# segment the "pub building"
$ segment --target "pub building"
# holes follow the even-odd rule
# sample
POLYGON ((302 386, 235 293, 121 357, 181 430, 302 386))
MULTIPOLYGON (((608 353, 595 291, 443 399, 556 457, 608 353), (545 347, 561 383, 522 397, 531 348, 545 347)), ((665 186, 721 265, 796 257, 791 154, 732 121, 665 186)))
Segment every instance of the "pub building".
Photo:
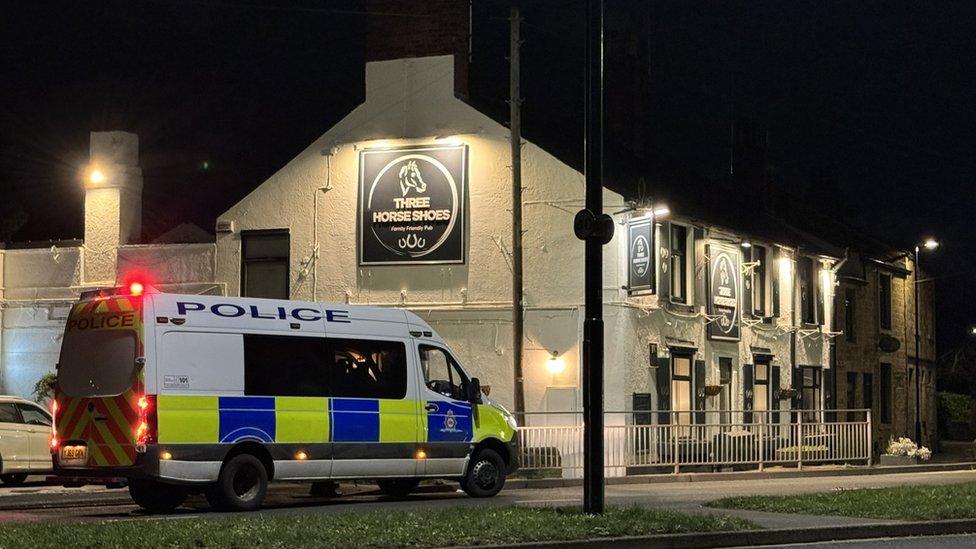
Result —
MULTIPOLYGON (((91 163, 103 167, 109 181, 86 187, 85 240, 0 252, 0 312, 3 323, 1 392, 27 394, 38 376, 54 368, 66 309, 82 288, 114 283, 134 268, 151 273, 159 290, 398 307, 418 313, 446 339, 467 371, 480 379, 492 398, 511 409, 515 403, 512 352, 511 180, 509 129, 455 96, 455 59, 447 55, 374 61, 365 66, 365 101, 217 219, 215 241, 137 243, 141 189, 137 137, 121 132, 93 133, 91 163)), ((836 351, 848 307, 876 308, 872 294, 880 268, 889 300, 901 299, 912 268, 905 258, 885 262, 861 253, 855 269, 849 242, 832 243, 824 236, 782 222, 746 193, 723 194, 706 182, 686 181, 654 190, 657 200, 638 200, 605 187, 605 207, 617 224, 613 240, 606 246, 603 289, 606 342, 606 411, 659 411, 652 414, 610 414, 607 425, 636 423, 719 424, 728 425, 812 423, 834 420, 838 393, 844 406, 875 408, 887 401, 889 418, 913 397, 905 369, 908 332, 885 331, 902 342, 900 359, 887 359, 889 375, 875 375, 863 397, 849 398, 848 376, 861 386, 881 363, 872 313, 856 314, 863 353, 836 351), (849 286, 860 298, 846 301, 849 286)), ((539 146, 523 143, 524 305, 523 382, 526 425, 579 424, 581 405, 580 375, 583 308, 583 244, 573 234, 572 218, 584 201, 584 176, 539 146)), ((882 434, 911 434, 911 412, 889 427, 882 434)), ((896 330, 905 330, 904 306, 886 308, 896 330)), ((930 373, 924 389, 934 395, 934 374, 930 373)), ((926 423, 934 430, 934 408, 926 423)))

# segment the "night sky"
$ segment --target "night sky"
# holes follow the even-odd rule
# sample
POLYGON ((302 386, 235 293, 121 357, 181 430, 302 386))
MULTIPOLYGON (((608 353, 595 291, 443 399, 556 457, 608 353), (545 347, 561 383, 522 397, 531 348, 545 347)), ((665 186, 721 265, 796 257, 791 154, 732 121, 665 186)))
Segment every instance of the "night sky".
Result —
MULTIPOLYGON (((937 279, 939 352, 958 346, 976 319, 976 243, 970 228, 976 193, 976 37, 976 2, 903 2, 659 1, 634 3, 608 0, 608 34, 632 32, 634 40, 608 49, 608 101, 642 102, 640 115, 606 121, 611 128, 639 124, 645 149, 669 158, 689 172, 718 181, 728 173, 730 126, 735 119, 750 118, 767 126, 776 184, 822 201, 824 188, 809 185, 812 173, 831 174, 830 194, 843 221, 903 249, 932 234, 944 245, 923 261, 937 279), (635 46, 645 52, 640 68, 648 83, 638 97, 621 75, 622 51, 635 46)), ((365 2, 180 1, 40 2, 5 5, 0 32, 0 240, 14 241, 79 238, 82 234, 82 192, 78 176, 88 157, 88 131, 120 129, 139 133, 144 181, 144 230, 147 240, 186 220, 212 231, 214 219, 362 101, 365 2)), ((578 156, 582 140, 582 2, 539 0, 525 4, 523 84, 525 135, 565 157, 578 156)), ((475 1, 471 103, 503 117, 507 90, 507 4, 496 0, 475 1)))

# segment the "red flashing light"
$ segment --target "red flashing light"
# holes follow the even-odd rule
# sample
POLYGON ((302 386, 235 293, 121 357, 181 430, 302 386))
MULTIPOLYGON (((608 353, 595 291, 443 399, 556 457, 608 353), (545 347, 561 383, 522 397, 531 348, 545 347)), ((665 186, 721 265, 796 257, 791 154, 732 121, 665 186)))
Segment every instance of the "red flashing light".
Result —
POLYGON ((132 282, 129 286, 129 291, 130 295, 135 296, 139 296, 143 294, 144 290, 144 286, 141 282, 132 282))
POLYGON ((137 405, 139 413, 139 418, 134 430, 134 437, 137 451, 145 451, 137 449, 139 447, 145 447, 145 445, 155 443, 155 434, 157 422, 156 416, 154 408, 155 399, 155 395, 143 395, 137 401, 137 405))
POLYGON ((60 445, 60 441, 57 435, 57 421, 58 403, 56 399, 51 399, 51 412, 52 416, 51 429, 51 433, 49 441, 51 451, 56 452, 60 445))

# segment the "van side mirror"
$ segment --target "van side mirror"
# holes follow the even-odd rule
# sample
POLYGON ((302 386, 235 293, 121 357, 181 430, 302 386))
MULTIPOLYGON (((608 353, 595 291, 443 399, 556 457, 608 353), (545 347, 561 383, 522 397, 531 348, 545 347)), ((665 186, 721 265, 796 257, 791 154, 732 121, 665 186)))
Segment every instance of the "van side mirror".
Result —
POLYGON ((467 400, 472 404, 482 404, 482 396, 480 381, 478 378, 472 378, 467 385, 467 400))

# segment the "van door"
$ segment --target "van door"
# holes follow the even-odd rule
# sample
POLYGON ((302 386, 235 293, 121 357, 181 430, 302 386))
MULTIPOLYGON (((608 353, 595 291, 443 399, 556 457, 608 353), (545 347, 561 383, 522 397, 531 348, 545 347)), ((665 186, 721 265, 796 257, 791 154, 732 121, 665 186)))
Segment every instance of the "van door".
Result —
POLYGON ((20 413, 13 402, 0 402, 0 461, 0 472, 5 474, 20 471, 25 471, 29 468, 30 458, 29 436, 21 419, 20 413))
POLYGON ((397 338, 368 338, 356 336, 328 337, 328 362, 333 397, 329 399, 331 440, 333 451, 332 477, 361 478, 393 478, 414 476, 419 472, 415 455, 419 441, 417 388, 411 379, 407 349, 413 349, 409 341, 397 338))
POLYGON ((136 456, 136 430, 139 426, 139 399, 144 395, 144 371, 137 359, 143 357, 142 297, 105 297, 80 302, 74 305, 69 315, 61 350, 55 396, 58 406, 56 426, 61 444, 59 461, 65 467, 117 467, 132 466, 136 456))
POLYGON ((427 458, 424 462, 424 475, 460 476, 464 473, 473 436, 472 406, 466 399, 466 387, 468 381, 455 360, 447 350, 437 345, 420 343, 417 348, 423 384, 426 445, 427 458))
POLYGON ((17 403, 23 420, 23 426, 29 440, 30 458, 30 469, 34 472, 43 472, 52 470, 52 459, 50 451, 49 440, 51 429, 51 420, 49 415, 37 405, 25 403, 17 403))

